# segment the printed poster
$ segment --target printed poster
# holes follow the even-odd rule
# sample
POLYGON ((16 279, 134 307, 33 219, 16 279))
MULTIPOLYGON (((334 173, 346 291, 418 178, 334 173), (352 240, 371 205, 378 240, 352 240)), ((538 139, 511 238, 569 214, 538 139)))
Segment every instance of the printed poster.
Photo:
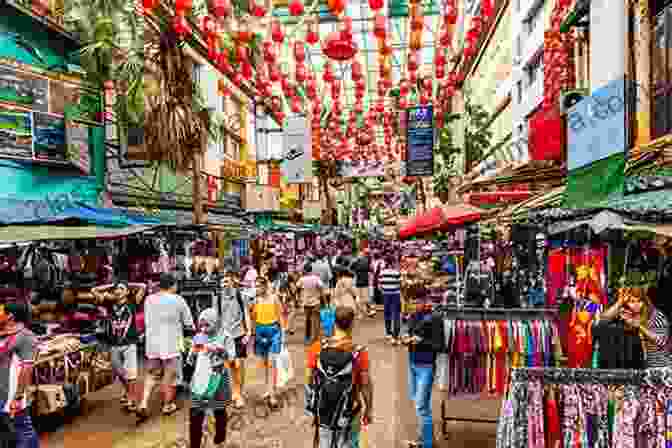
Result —
POLYGON ((308 120, 305 116, 296 116, 288 119, 283 134, 283 152, 281 166, 281 172, 284 183, 289 184, 312 183, 312 146, 311 131, 308 120))

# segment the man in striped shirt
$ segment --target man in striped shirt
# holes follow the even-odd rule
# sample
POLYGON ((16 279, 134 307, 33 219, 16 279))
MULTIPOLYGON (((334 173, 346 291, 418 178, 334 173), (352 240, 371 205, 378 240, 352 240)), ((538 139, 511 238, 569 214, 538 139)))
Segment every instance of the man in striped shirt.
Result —
POLYGON ((399 344, 401 317, 401 275, 399 269, 399 257, 387 256, 385 260, 385 265, 380 274, 379 283, 384 299, 384 313, 386 336, 387 340, 394 345, 399 344))

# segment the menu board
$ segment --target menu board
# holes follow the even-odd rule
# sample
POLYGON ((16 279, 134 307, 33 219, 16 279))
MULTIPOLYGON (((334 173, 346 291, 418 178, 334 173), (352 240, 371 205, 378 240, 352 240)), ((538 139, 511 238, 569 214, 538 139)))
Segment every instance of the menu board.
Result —
POLYGON ((83 174, 90 175, 91 162, 89 152, 89 125, 79 122, 70 120, 66 124, 66 157, 74 166, 78 167, 83 174))
POLYGON ((0 104, 0 157, 23 158, 31 159, 33 154, 32 114, 28 112, 12 107, 0 104))
POLYGON ((65 118, 55 115, 36 112, 33 115, 33 138, 34 156, 36 159, 45 160, 66 161, 65 128, 65 118))
POLYGON ((421 106, 409 109, 407 115, 407 120, 406 124, 407 130, 406 174, 411 177, 416 176, 433 176, 433 161, 434 135, 433 112, 432 106, 421 106))

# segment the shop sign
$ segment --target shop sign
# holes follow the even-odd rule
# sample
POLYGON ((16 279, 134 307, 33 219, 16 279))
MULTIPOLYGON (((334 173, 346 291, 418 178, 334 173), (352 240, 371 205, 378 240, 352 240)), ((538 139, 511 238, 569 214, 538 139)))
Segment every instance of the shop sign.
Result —
POLYGON ((90 162, 88 158, 88 130, 85 126, 101 124, 94 121, 97 117, 100 104, 99 97, 91 94, 79 83, 53 79, 44 74, 39 74, 0 62, 0 159, 44 161, 76 166, 86 174, 90 173, 90 162), (79 124, 66 125, 66 115, 79 124), (83 144, 87 147, 86 151, 82 151, 83 144))
POLYGON ((434 129, 433 110, 432 106, 421 106, 408 109, 407 117, 406 176, 433 176, 433 155, 435 131, 434 129))
POLYGON ((228 159, 221 160, 221 177, 225 178, 228 181, 232 181, 242 183, 246 177, 256 177, 256 168, 253 162, 252 163, 244 162, 240 162, 228 159))

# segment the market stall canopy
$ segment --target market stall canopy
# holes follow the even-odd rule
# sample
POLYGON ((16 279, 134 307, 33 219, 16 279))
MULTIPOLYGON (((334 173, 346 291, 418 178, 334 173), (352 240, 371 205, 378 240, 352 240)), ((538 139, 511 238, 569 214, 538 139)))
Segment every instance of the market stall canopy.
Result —
POLYGON ((23 224, 42 224, 69 221, 74 221, 105 226, 152 225, 160 224, 158 220, 141 216, 130 217, 120 209, 110 209, 94 207, 78 202, 69 205, 65 205, 47 200, 22 200, 11 198, 0 198, 0 224, 10 225, 23 224))
POLYGON ((403 239, 432 232, 446 230, 451 227, 460 225, 479 220, 483 213, 482 209, 465 204, 457 204, 434 208, 423 214, 417 216, 413 219, 409 220, 399 232, 399 238, 403 239))
POLYGON ((33 241, 50 241, 84 239, 111 239, 147 231, 153 228, 151 226, 133 225, 121 228, 117 227, 108 227, 91 225, 87 226, 62 226, 50 224, 48 225, 15 225, 4 227, 0 227, 0 242, 5 244, 18 243, 33 241))

